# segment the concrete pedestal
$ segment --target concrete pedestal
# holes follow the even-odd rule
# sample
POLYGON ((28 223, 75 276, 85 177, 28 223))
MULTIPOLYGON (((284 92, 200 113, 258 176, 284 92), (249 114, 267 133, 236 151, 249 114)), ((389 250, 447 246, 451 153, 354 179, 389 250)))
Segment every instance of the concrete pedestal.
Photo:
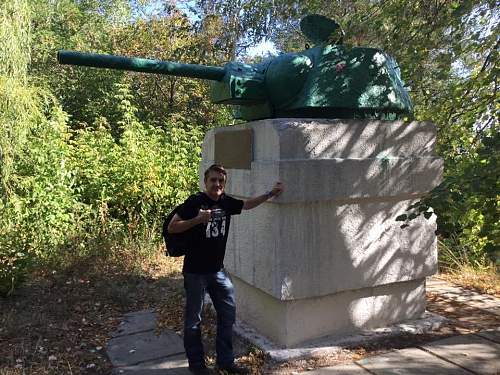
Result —
POLYGON ((233 218, 228 242, 225 265, 233 276, 238 302, 238 316, 278 344, 288 347, 326 335, 349 333, 362 329, 378 327, 417 317, 425 310, 425 277, 436 273, 437 264, 434 216, 429 221, 419 217, 403 230, 395 219, 422 195, 440 183, 443 162, 434 156, 435 128, 431 123, 417 122, 412 123, 362 120, 272 119, 212 130, 205 136, 201 173, 214 161, 225 165, 228 171, 227 194, 244 199, 264 193, 277 181, 283 181, 286 190, 281 196, 265 203, 253 210, 233 218))

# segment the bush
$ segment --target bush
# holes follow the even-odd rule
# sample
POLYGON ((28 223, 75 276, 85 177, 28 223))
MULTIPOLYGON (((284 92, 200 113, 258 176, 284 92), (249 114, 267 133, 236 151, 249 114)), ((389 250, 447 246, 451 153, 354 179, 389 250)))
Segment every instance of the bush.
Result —
POLYGON ((190 193, 197 189, 197 169, 200 158, 202 134, 199 130, 177 123, 167 124, 166 131, 140 122, 135 115, 137 110, 132 106, 127 86, 123 85, 119 91, 121 95, 116 98, 121 103, 122 117, 119 122, 120 134, 113 138, 113 132, 106 119, 102 118, 94 124, 94 129, 84 129, 75 132, 72 144, 72 168, 75 172, 76 186, 81 202, 88 206, 94 217, 99 219, 104 227, 109 220, 118 221, 125 226, 130 234, 137 234, 151 225, 155 225, 170 208, 186 198, 190 193))
POLYGON ((77 208, 77 202, 72 190, 72 174, 67 165, 70 150, 67 143, 66 116, 48 93, 25 85, 14 79, 0 76, 0 135, 1 157, 0 241, 0 294, 7 295, 22 281, 33 264, 45 261, 55 254, 56 248, 65 242, 74 229, 74 215, 77 208))

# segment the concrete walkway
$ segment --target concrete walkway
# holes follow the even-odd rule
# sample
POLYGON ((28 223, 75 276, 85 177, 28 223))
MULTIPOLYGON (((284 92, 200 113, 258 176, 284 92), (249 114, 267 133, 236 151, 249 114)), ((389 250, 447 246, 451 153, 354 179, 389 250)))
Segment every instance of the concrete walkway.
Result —
POLYGON ((163 331, 160 336, 156 334, 156 314, 151 311, 140 311, 125 315, 120 326, 106 346, 108 356, 114 368, 113 375, 121 374, 126 375, 184 375, 191 374, 188 370, 188 364, 185 355, 181 337, 172 331, 163 331))
MULTIPOLYGON (((393 351, 382 355, 366 358, 346 365, 327 367, 305 372, 310 375, 342 375, 347 374, 358 375, 414 375, 444 375, 453 374, 500 375, 500 329, 454 336, 417 347, 393 351)), ((172 331, 164 331, 158 336, 156 332, 156 315, 151 311, 140 311, 125 315, 123 321, 107 345, 107 353, 114 367, 113 375, 185 375, 190 374, 185 356, 181 337, 172 331)), ((438 279, 433 279, 427 282, 427 290, 445 297, 498 315, 500 327, 500 300, 491 296, 471 292, 438 279)))
POLYGON ((472 307, 477 308, 496 315, 500 317, 500 300, 490 295, 482 294, 453 285, 443 280, 435 278, 427 279, 426 286, 426 292, 436 293, 448 299, 465 304, 472 307))
POLYGON ((328 367, 306 372, 310 375, 374 375, 468 375, 472 374, 485 375, 495 375, 500 374, 500 330, 455 336, 427 344, 420 347, 398 350, 381 355, 363 359, 347 365, 328 367))

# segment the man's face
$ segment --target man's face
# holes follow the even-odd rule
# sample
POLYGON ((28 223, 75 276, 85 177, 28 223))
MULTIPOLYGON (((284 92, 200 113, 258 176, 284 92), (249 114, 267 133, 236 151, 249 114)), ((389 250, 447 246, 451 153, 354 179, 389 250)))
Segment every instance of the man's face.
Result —
POLYGON ((213 197, 220 197, 224 193, 225 183, 225 175, 216 171, 210 171, 205 181, 206 192, 213 197))

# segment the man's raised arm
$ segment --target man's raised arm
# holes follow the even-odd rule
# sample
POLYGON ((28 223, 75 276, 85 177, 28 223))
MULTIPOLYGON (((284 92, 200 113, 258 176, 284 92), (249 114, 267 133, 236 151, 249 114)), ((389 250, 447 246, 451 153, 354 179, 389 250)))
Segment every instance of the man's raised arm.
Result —
POLYGON ((265 194, 252 198, 245 200, 244 201, 243 209, 246 210, 252 209, 263 203, 269 199, 276 196, 280 195, 283 191, 284 190, 283 185, 281 182, 277 182, 272 189, 272 190, 265 194))

